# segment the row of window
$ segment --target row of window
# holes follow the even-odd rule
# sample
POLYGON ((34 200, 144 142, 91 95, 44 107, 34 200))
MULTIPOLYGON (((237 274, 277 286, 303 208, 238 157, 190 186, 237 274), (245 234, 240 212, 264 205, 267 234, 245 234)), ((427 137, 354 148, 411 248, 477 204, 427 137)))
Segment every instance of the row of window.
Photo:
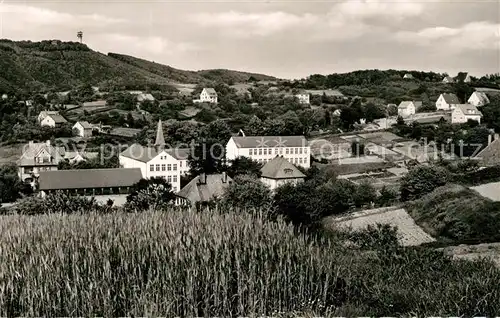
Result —
MULTIPOLYGON (((167 160, 168 158, 168 156, 161 156, 160 159, 163 160, 167 160)), ((183 166, 183 162, 181 159, 179 162, 179 167, 182 167, 183 166)), ((153 171, 152 169, 151 171, 153 171)))
MULTIPOLYGON (((287 160, 291 163, 297 165, 306 164, 308 163, 307 158, 284 158, 287 160)), ((272 160, 273 159, 258 159, 257 161, 260 163, 266 163, 272 160)))
POLYGON ((308 148, 284 148, 278 147, 276 148, 265 148, 249 149, 249 155, 273 155, 273 149, 274 149, 274 153, 275 155, 282 154, 307 154, 308 152, 308 148))
POLYGON ((163 171, 177 171, 177 164, 159 164, 153 165, 154 164, 150 165, 150 170, 151 172, 158 171, 156 172, 163 171))

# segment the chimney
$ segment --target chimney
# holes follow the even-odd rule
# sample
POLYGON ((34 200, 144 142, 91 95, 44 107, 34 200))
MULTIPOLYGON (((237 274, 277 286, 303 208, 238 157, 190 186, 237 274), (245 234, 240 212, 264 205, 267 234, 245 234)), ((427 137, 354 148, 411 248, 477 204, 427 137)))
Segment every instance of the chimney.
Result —
POLYGON ((34 145, 34 141, 32 140, 31 141, 30 140, 28 144, 30 145, 28 146, 33 146, 34 145))
POLYGON ((203 171, 202 173, 200 173, 199 179, 199 183, 202 184, 206 184, 206 175, 203 171))
POLYGON ((493 140, 494 139, 495 140, 499 139, 499 135, 500 134, 496 133, 495 132, 493 140))
POLYGON ((227 174, 224 170, 224 172, 222 172, 222 181, 223 183, 227 183, 227 174))
POLYGON ((51 146, 51 142, 52 141, 48 140, 46 141, 46 145, 50 147, 51 146))

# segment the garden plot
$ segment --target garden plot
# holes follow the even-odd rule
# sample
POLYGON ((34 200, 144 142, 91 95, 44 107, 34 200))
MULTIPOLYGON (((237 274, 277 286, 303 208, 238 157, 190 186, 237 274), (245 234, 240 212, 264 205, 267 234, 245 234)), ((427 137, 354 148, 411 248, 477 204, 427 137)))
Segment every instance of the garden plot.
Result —
POLYGON ((332 228, 359 230, 366 229, 369 225, 376 226, 376 224, 388 224, 397 227, 399 241, 402 246, 416 246, 427 243, 434 242, 435 240, 421 228, 417 225, 410 215, 402 208, 393 207, 391 208, 385 208, 363 211, 339 217, 331 217, 326 221, 326 225, 332 228))

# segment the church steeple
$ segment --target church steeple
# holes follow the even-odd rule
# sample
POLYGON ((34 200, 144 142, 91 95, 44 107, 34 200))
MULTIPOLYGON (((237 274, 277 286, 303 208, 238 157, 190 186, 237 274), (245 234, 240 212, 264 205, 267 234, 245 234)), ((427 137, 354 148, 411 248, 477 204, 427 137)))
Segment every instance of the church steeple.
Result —
POLYGON ((155 147, 164 147, 165 145, 164 135, 163 133, 162 124, 161 120, 159 120, 157 128, 156 139, 155 143, 155 147))

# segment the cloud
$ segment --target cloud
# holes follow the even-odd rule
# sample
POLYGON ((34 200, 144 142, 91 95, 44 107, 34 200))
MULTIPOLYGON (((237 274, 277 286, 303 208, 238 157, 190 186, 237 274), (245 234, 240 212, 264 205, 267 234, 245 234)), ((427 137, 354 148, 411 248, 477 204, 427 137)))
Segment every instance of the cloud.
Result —
POLYGON ((483 50, 487 49, 500 50, 500 23, 493 23, 485 21, 480 22, 472 22, 456 28, 444 27, 433 27, 425 28, 415 32, 402 31, 395 35, 395 39, 401 42, 413 43, 422 46, 433 46, 441 50, 449 52, 453 52, 457 50, 483 50))
POLYGON ((350 0, 333 5, 328 12, 314 14, 310 13, 296 14, 282 11, 251 13, 232 11, 210 13, 204 12, 192 14, 188 19, 193 23, 205 28, 217 29, 217 33, 238 38, 247 38, 255 36, 267 37, 286 32, 292 32, 301 39, 312 40, 344 40, 380 30, 384 27, 371 25, 366 20, 380 17, 385 19, 389 18, 401 19, 419 15, 423 9, 423 4, 401 0, 395 0, 389 3, 381 0, 374 0, 354 1, 350 0))
POLYGON ((200 50, 200 47, 188 42, 174 42, 159 36, 136 36, 114 33, 109 34, 103 34, 95 36, 92 40, 98 50, 109 52, 126 52, 129 54, 136 54, 137 56, 150 55, 158 56, 163 55, 171 55, 191 51, 200 50))
POLYGON ((1 3, 0 6, 0 13, 6 21, 5 23, 8 27, 16 29, 19 28, 24 28, 28 25, 32 27, 35 26, 79 26, 93 24, 98 24, 101 26, 106 26, 125 22, 125 20, 97 14, 87 15, 75 15, 43 8, 25 5, 1 3))

